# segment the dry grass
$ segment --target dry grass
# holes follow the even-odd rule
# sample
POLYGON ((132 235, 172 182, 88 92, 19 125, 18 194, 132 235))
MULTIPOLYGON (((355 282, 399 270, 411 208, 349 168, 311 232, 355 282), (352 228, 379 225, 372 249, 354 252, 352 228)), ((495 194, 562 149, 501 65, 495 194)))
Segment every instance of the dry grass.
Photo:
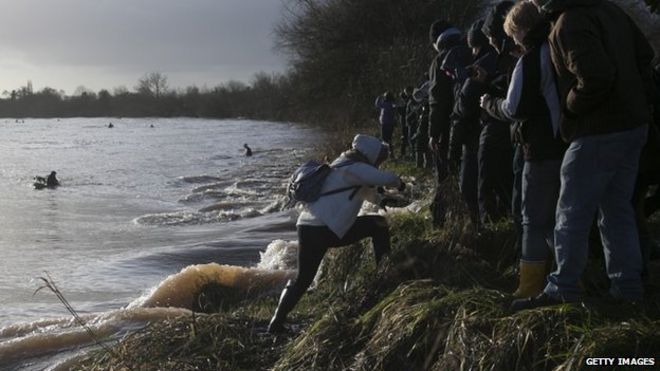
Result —
MULTIPOLYGON (((86 370, 108 370, 120 365, 117 356, 129 360, 135 369, 158 370, 347 370, 575 370, 583 368, 585 357, 653 357, 660 347, 660 295, 656 286, 650 286, 648 300, 642 305, 626 305, 602 299, 602 261, 592 262, 585 278, 590 300, 583 304, 564 305, 511 314, 508 310, 515 279, 511 273, 515 259, 512 226, 506 223, 492 225, 476 234, 457 206, 452 218, 442 230, 433 230, 426 212, 391 217, 393 252, 377 269, 369 245, 364 243, 331 251, 325 259, 322 278, 315 290, 306 294, 289 318, 295 329, 291 334, 275 337, 261 334, 276 304, 276 298, 267 298, 213 307, 222 313, 160 323, 128 336, 112 353, 100 351, 80 367, 86 370)), ((448 185, 447 194, 456 202, 458 198, 454 186, 448 185)), ((651 280, 659 280, 657 268, 651 280)), ((397 164, 399 171, 405 171, 405 165, 397 164)))

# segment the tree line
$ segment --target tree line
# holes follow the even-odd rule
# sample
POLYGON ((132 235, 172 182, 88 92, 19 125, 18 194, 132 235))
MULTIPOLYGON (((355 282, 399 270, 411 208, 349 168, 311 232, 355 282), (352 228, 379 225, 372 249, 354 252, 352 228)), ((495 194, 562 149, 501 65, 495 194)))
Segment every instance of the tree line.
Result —
MULTIPOLYGON (((157 72, 147 74, 139 80, 133 91, 123 88, 94 92, 80 87, 71 97, 51 87, 33 93, 30 85, 5 93, 5 98, 0 99, 0 117, 19 117, 119 116, 124 117, 157 116, 169 117, 176 116, 226 118, 235 117, 351 125, 362 124, 374 117, 373 98, 385 91, 396 93, 406 86, 420 84, 434 54, 428 36, 428 26, 438 18, 445 18, 464 31, 475 19, 480 17, 490 0, 283 0, 282 20, 275 27, 275 47, 289 59, 288 71, 280 74, 256 73, 249 83, 231 81, 209 89, 192 86, 184 89, 175 90, 168 87, 166 75, 157 72)), ((658 0, 648 0, 656 9, 658 0)))
POLYGON ((4 93, 5 98, 0 99, 0 117, 97 117, 104 116, 127 117, 174 117, 178 116, 223 118, 238 117, 248 117, 260 119, 283 119, 280 110, 282 102, 278 95, 273 93, 282 86, 282 76, 261 73, 255 74, 250 84, 237 81, 230 81, 211 89, 201 89, 195 86, 177 90, 169 88, 166 75, 156 72, 147 74, 139 80, 133 91, 123 87, 116 88, 111 92, 105 89, 95 92, 80 86, 72 96, 65 95, 63 91, 48 87, 38 91, 33 91, 30 81, 24 87, 4 93))

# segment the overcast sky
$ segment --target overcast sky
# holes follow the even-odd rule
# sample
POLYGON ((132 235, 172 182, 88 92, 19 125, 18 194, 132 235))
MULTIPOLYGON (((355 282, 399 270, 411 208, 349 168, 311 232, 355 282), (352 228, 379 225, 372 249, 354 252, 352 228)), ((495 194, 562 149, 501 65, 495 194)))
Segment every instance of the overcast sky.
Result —
POLYGON ((0 91, 16 89, 31 80, 36 91, 46 86, 64 90, 71 95, 80 84, 95 91, 123 86, 132 91, 138 79, 148 72, 161 72, 167 75, 170 87, 183 87, 192 85, 213 87, 231 79, 248 82, 255 71, 280 72, 284 69, 284 57, 273 51, 273 27, 280 20, 281 0, 0 0, 0 91))

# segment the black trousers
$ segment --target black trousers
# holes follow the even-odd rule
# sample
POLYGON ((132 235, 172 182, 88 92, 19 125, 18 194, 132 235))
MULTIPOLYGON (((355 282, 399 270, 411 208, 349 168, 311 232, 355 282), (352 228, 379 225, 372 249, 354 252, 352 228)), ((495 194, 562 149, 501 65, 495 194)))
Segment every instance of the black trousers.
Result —
POLYGON ((498 124, 490 124, 481 131, 478 155, 479 169, 478 196, 481 222, 485 224, 491 221, 496 221, 510 214, 512 203, 513 175, 512 163, 513 153, 509 136, 508 125, 498 124))
POLYGON ((515 248, 518 257, 522 256, 522 237, 523 233, 522 218, 522 179, 525 160, 523 150, 521 145, 516 145, 514 154, 512 167, 513 171, 513 178, 512 201, 511 210, 516 236, 515 248))
POLYGON ((300 297, 310 286, 318 270, 320 264, 328 248, 339 247, 349 245, 368 237, 372 237, 372 243, 377 256, 390 250, 390 238, 389 229, 385 218, 378 215, 367 215, 358 217, 355 223, 343 238, 339 238, 327 226, 317 226, 299 225, 297 229, 299 246, 298 259, 298 273, 294 283, 288 288, 293 292, 290 294, 300 297))
POLYGON ((464 145, 463 144, 461 163, 459 175, 459 189, 467 206, 471 221, 476 225, 480 223, 479 216, 478 191, 478 149, 464 145))

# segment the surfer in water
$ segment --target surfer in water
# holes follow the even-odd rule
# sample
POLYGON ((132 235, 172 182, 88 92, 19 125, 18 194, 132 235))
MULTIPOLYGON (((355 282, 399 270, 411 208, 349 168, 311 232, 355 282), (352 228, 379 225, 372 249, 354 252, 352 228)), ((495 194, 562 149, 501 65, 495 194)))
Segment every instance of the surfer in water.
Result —
POLYGON ((298 272, 295 280, 289 282, 283 291, 277 308, 268 328, 268 332, 277 333, 285 330, 283 324, 287 315, 297 303, 313 281, 323 257, 329 248, 349 245, 368 237, 372 239, 373 248, 376 264, 390 251, 390 238, 387 220, 381 215, 358 215, 365 199, 380 206, 386 199, 377 191, 377 187, 391 187, 403 191, 406 185, 396 174, 378 169, 379 165, 389 157, 389 146, 376 137, 365 135, 356 135, 353 141, 351 149, 343 153, 331 164, 334 168, 325 179, 322 188, 327 194, 312 202, 306 204, 306 208, 300 215, 297 222, 298 244, 298 272), (342 192, 328 192, 342 188, 347 190, 342 192))
POLYGON ((59 180, 56 177, 56 171, 52 171, 48 177, 47 178, 46 182, 46 186, 52 188, 59 186, 60 184, 59 180))
POLYGON ((246 143, 242 146, 245 148, 245 152, 244 152, 246 157, 248 157, 252 156, 252 151, 250 147, 249 147, 247 143, 246 143))
POLYGON ((36 176, 34 177, 35 181, 33 185, 35 189, 51 188, 55 188, 59 186, 60 184, 57 178, 56 177, 56 172, 52 171, 48 177, 36 176))

